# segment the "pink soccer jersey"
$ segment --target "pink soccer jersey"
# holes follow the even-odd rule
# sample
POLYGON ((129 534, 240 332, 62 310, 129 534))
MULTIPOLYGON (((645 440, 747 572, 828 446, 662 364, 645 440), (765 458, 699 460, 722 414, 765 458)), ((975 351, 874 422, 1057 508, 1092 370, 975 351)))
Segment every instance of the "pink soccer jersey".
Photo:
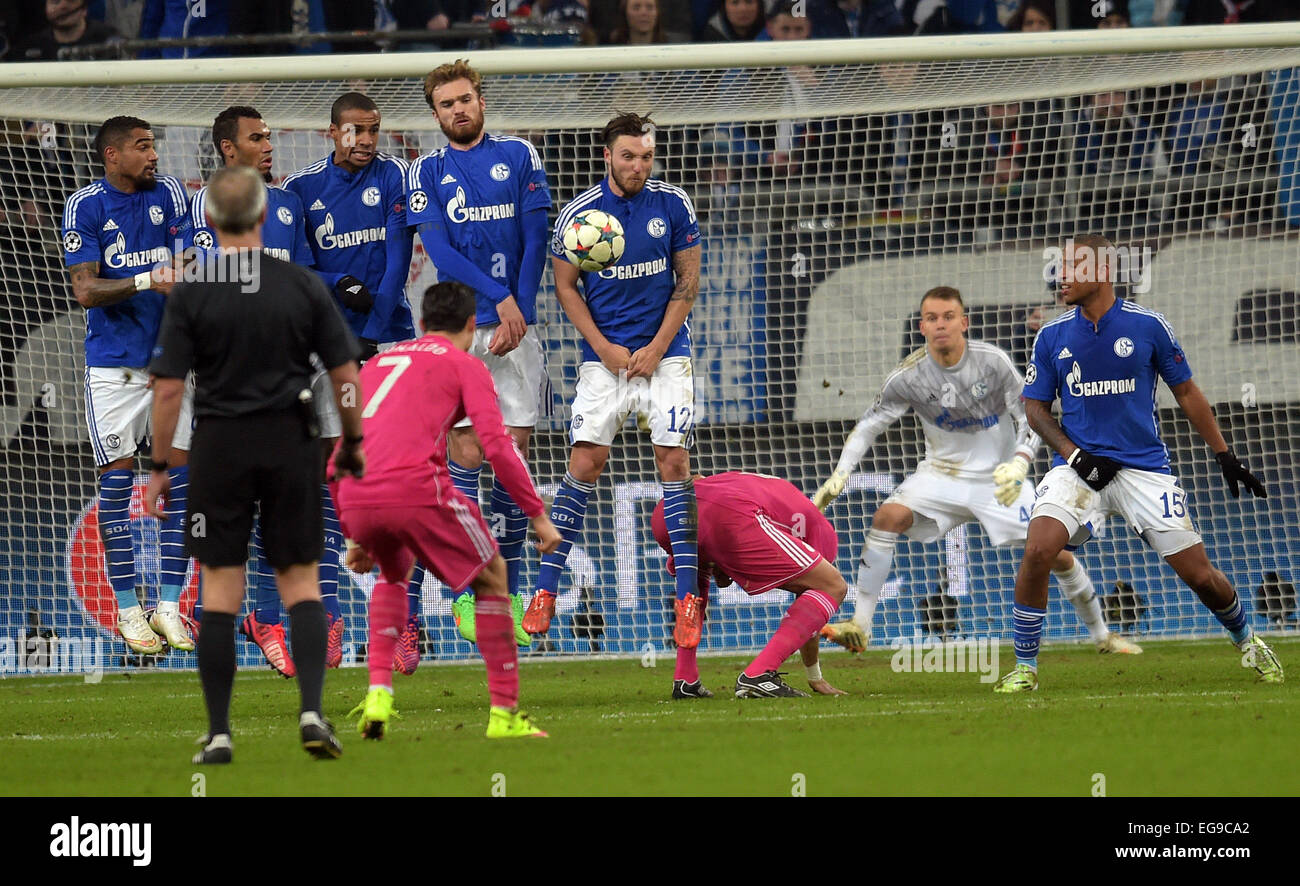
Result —
MULTIPOLYGON (((833 527, 811 501, 789 482, 774 476, 740 472, 729 472, 696 479, 694 485, 697 507, 699 563, 715 563, 750 594, 762 593, 811 568, 821 557, 834 564, 839 543, 833 527)), ((663 550, 670 550, 661 501, 652 515, 652 531, 663 550)), ((668 570, 674 570, 671 556, 668 570)))
POLYGON ((447 432, 459 419, 469 416, 487 458, 509 494, 529 518, 542 514, 544 506, 537 494, 525 462, 504 427, 494 383, 485 365, 440 336, 426 335, 414 341, 403 343, 368 360, 359 377, 365 405, 362 414, 366 467, 363 479, 347 477, 338 482, 339 509, 442 504, 452 501, 454 490, 447 468, 447 432))

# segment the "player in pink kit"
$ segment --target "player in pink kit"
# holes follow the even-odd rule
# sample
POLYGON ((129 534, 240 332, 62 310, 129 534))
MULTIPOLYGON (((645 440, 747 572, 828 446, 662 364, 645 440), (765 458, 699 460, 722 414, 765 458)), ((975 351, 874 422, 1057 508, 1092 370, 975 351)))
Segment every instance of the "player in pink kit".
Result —
MULTIPOLYGON (((706 599, 710 575, 723 588, 734 580, 751 596, 779 587, 797 595, 772 639, 736 680, 736 697, 807 697, 807 693, 788 687, 776 670, 795 650, 800 650, 812 690, 824 695, 844 694, 823 679, 817 655, 820 636, 848 645, 827 623, 844 598, 848 586, 834 565, 838 546, 836 532, 821 512, 795 486, 775 476, 741 472, 730 472, 694 479, 697 504, 700 597, 706 599)), ((678 648, 673 699, 712 696, 700 681, 695 649, 678 648)), ((661 500, 652 516, 652 529, 657 542, 666 551, 671 551, 661 500)), ((676 574, 671 553, 666 568, 676 574)))
POLYGON ((371 687, 354 714, 360 713, 359 731, 368 738, 382 738, 392 711, 393 652, 407 618, 407 585, 417 556, 447 587, 471 587, 476 596, 478 646, 486 664, 491 705, 487 735, 492 738, 546 736, 517 707, 519 681, 511 604, 507 595, 506 566, 477 506, 454 488, 447 467, 447 431, 461 419, 469 416, 497 477, 530 519, 543 553, 558 547, 561 537, 547 515, 524 462, 504 427, 495 386, 485 364, 468 354, 475 328, 475 301, 472 289, 450 280, 430 287, 423 298, 420 339, 400 344, 366 362, 359 379, 367 398, 362 413, 366 458, 365 477, 344 476, 333 489, 348 547, 348 567, 363 574, 379 564, 381 574, 370 599, 368 662, 371 687))

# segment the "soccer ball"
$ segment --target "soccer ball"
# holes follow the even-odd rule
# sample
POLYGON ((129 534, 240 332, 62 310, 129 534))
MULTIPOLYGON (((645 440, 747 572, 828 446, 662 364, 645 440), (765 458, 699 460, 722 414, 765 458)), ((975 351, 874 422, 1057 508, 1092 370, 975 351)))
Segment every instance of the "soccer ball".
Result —
POLYGON ((615 264, 622 258, 625 247, 625 239, 622 225, 614 216, 599 210, 592 209, 578 213, 563 231, 562 243, 567 260, 584 272, 599 272, 615 264))

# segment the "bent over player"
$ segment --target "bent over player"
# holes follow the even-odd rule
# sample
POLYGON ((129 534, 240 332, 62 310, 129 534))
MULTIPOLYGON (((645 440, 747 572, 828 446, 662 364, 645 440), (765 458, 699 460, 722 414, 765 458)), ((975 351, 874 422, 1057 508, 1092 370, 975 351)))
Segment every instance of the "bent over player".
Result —
MULTIPOLYGON (((698 549, 700 609, 704 608, 710 576, 723 588, 735 581, 751 597, 778 588, 797 594, 772 639, 736 679, 735 697, 808 697, 784 682, 776 669, 796 651, 800 649, 811 689, 826 695, 844 694, 821 676, 818 647, 821 634, 842 643, 827 629, 829 620, 847 593, 847 584, 834 565, 839 543, 832 525, 795 486, 778 477, 741 471, 693 478, 699 519, 698 549)), ((673 699, 711 697, 700 681, 695 647, 678 647, 674 678, 673 699)), ((665 501, 658 502, 651 518, 653 534, 661 547, 670 553, 666 568, 673 575, 678 574, 665 519, 665 501)))
POLYGON ((1177 573, 1223 626, 1261 682, 1282 683, 1284 674, 1276 654, 1250 629, 1247 610, 1224 574, 1212 565, 1191 519, 1187 497, 1171 470, 1168 451, 1157 430, 1155 394, 1157 378, 1163 379, 1195 430, 1210 447, 1235 498, 1242 483, 1254 496, 1265 497, 1265 488, 1236 457, 1224 439, 1208 402, 1195 382, 1184 354, 1165 316, 1117 298, 1111 281, 1116 248, 1103 236, 1089 235, 1067 242, 1063 255, 1062 295, 1071 309, 1039 330, 1026 374, 1025 407, 1029 423, 1054 451, 1053 466, 1038 486, 1025 552, 1016 582, 1013 621, 1016 667, 995 684, 994 692, 1011 693, 1038 689, 1037 657, 1045 614, 1047 567, 1065 546, 1085 543, 1096 520, 1109 513, 1119 514, 1177 573), (1051 405, 1061 399, 1061 421, 1052 418, 1051 405))
POLYGON ((572 410, 570 464, 552 504, 552 518, 565 538, 558 550, 543 557, 534 597, 522 624, 529 633, 545 633, 554 614, 559 584, 572 543, 581 535, 589 497, 607 462, 611 445, 630 414, 647 419, 657 465, 664 484, 668 534, 677 566, 675 643, 689 648, 698 644, 700 625, 696 587, 696 533, 688 449, 696 421, 688 318, 700 286, 701 238, 693 203, 683 190, 650 177, 655 155, 654 127, 650 118, 625 113, 608 122, 603 131, 607 177, 569 203, 558 216, 552 248, 557 299, 582 337, 582 360, 572 410), (618 219, 625 233, 626 249, 618 264, 598 272, 582 272, 564 258, 563 232, 580 211, 598 209, 618 219))
MULTIPOLYGON (((1023 483, 1040 440, 1025 420, 1020 398, 1024 383, 1007 354, 992 344, 965 339, 969 322, 959 290, 943 286, 931 289, 921 299, 919 327, 927 345, 908 356, 886 380, 878 398, 851 433, 832 477, 820 488, 813 501, 823 510, 843 489, 849 475, 881 432, 912 408, 920 418, 925 440, 925 456, 913 472, 875 512, 861 558, 854 622, 869 641, 873 617, 901 534, 920 541, 934 541, 964 522, 979 521, 994 546, 1025 542, 1033 489, 1023 483)), ((1071 553, 1060 550, 1050 567, 1100 652, 1141 653, 1141 647, 1108 631, 1091 579, 1071 553)))
POLYGON ((453 486, 447 468, 447 430, 468 414, 495 472, 531 520, 543 552, 555 549, 561 537, 546 515, 525 463, 504 428, 492 379, 483 363, 467 353, 474 338, 476 306, 472 289, 449 280, 428 288, 422 304, 422 338, 399 345, 367 362, 361 373, 363 434, 367 436, 365 477, 344 476, 335 488, 343 529, 349 541, 348 568, 365 573, 377 562, 382 573, 370 599, 368 662, 371 688, 353 714, 360 714, 359 730, 368 738, 382 738, 393 707, 392 678, 394 648, 407 617, 407 587, 416 557, 448 587, 471 587, 476 595, 477 643, 487 668, 491 705, 487 734, 491 738, 546 736, 517 707, 519 682, 512 613, 507 593, 505 563, 476 506, 453 486))

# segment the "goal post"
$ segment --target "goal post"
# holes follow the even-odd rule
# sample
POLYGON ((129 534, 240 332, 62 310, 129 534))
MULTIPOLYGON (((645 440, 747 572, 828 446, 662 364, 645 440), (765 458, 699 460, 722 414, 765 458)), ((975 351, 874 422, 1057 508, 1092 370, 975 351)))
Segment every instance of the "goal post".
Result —
MULTIPOLYGON (((1036 330, 1060 312, 1051 284, 1060 244, 1073 233, 1106 233, 1122 250, 1121 294, 1169 318, 1231 444, 1268 485, 1268 500, 1230 499, 1213 459, 1162 386, 1158 421, 1210 556, 1251 606, 1256 630, 1294 630, 1300 379, 1300 23, 1272 25, 777 43, 100 63, 14 64, 0 69, 0 638, 49 630, 61 638, 103 638, 111 650, 113 609, 95 523, 95 473, 84 408, 84 313, 70 294, 58 230, 65 198, 101 175, 88 146, 99 121, 119 113, 143 117, 156 128, 160 170, 196 190, 217 165, 208 127, 225 106, 254 105, 272 128, 276 180, 328 155, 328 107, 345 90, 366 92, 382 111, 381 149, 410 160, 445 143, 420 91, 423 74, 441 62, 465 55, 484 75, 488 130, 530 138, 545 162, 557 210, 605 174, 596 134, 616 109, 651 113, 657 124, 656 174, 688 191, 698 212, 704 243, 701 289, 693 315, 697 471, 751 470, 783 476, 810 495, 833 468, 846 435, 899 360, 922 344, 916 324, 920 295, 938 284, 958 287, 969 309, 971 337, 1001 346, 1023 368, 1036 330)), ((649 440, 629 422, 591 501, 584 536, 571 555, 548 648, 556 655, 671 655, 672 587, 648 520, 660 492, 649 440)), ((874 645, 922 636, 1010 637, 1010 604, 1019 548, 993 547, 979 525, 966 524, 934 542, 901 542, 873 630, 874 645)), ((1220 636, 1218 624, 1143 543, 1113 518, 1080 553, 1116 630, 1154 637, 1220 636)), ((923 456, 920 425, 909 415, 879 439, 828 513, 841 538, 837 564, 852 586, 871 514, 923 456)), ((533 477, 549 496, 566 470, 569 411, 579 358, 578 335, 557 305, 548 269, 537 302, 553 398, 530 448, 533 477)), ((782 591, 751 599, 733 587, 715 593, 702 650, 751 651, 767 641, 790 598, 782 591)), ((451 624, 449 591, 429 578, 422 592, 428 654, 443 662, 474 656, 451 624)), ((158 527, 140 508, 141 473, 132 512, 137 578, 152 606, 158 586, 158 527)), ((365 601, 372 583, 343 572, 341 592, 353 655, 365 641, 365 601)), ((1046 634, 1049 641, 1085 641, 1086 633, 1053 584, 1046 634)), ((414 304, 436 273, 417 242, 407 294, 414 304)), ((538 557, 526 554, 524 586, 531 593, 538 557)), ((159 666, 193 667, 192 656, 171 654, 159 666)), ((1033 483, 1048 469, 1044 450, 1030 471, 1033 483)), ((240 644, 243 665, 260 663, 252 645, 240 644)), ((22 667, 0 655, 0 673, 22 667)))

